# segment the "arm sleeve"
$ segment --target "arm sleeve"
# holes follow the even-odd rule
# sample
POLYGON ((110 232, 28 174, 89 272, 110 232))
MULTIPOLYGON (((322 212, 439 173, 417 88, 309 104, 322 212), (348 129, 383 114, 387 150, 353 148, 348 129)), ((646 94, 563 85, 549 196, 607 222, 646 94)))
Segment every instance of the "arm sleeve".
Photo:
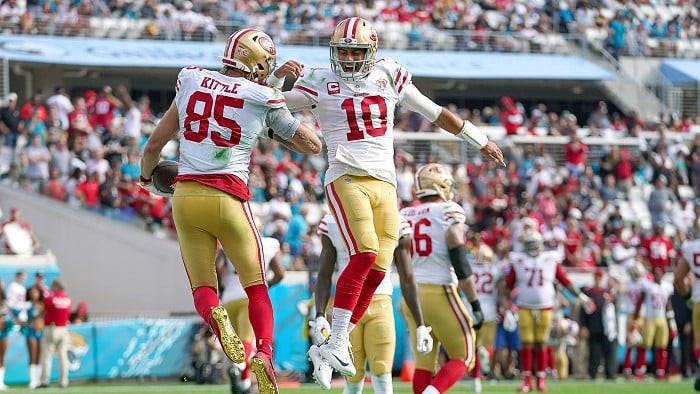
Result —
POLYGON ((289 110, 286 108, 273 108, 267 113, 266 120, 267 125, 274 131, 274 133, 281 138, 287 140, 293 136, 300 124, 299 120, 293 117, 289 110))
POLYGON ((310 109, 315 107, 315 103, 308 95, 303 92, 299 90, 292 90, 283 92, 287 105, 290 111, 294 112, 298 111, 302 109, 310 109))
POLYGON ((562 264, 557 264, 556 269, 556 278, 564 287, 568 287, 572 284, 570 280, 562 268, 562 264))
POLYGON ((424 95, 412 84, 411 85, 406 86, 402 103, 403 106, 411 111, 419 113, 431 122, 434 122, 439 116, 443 108, 424 95))

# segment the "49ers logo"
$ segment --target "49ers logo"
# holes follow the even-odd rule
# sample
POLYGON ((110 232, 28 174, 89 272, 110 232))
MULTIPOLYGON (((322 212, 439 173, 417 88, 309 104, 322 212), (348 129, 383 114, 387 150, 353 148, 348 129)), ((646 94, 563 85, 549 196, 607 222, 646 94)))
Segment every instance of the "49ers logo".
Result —
POLYGON ((369 38, 373 41, 377 41, 377 34, 375 29, 373 27, 370 32, 369 38))
POLYGON ((385 79, 378 79, 376 83, 380 90, 382 90, 386 89, 387 85, 388 85, 388 81, 385 79))
POLYGON ((269 38, 265 37, 260 37, 259 42, 260 46, 272 55, 276 55, 276 49, 273 43, 269 38))

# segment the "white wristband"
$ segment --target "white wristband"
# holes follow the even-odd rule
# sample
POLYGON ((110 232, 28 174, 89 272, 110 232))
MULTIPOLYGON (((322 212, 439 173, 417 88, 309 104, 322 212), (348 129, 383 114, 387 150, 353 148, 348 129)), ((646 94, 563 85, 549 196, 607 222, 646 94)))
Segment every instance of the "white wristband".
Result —
POLYGON ((285 81, 286 75, 281 78, 276 77, 273 72, 268 75, 267 81, 266 81, 268 86, 274 88, 282 90, 285 81))
POLYGON ((484 148, 488 142, 488 138, 485 133, 480 130, 468 120, 465 120, 461 130, 456 136, 461 139, 468 142, 479 149, 484 148))

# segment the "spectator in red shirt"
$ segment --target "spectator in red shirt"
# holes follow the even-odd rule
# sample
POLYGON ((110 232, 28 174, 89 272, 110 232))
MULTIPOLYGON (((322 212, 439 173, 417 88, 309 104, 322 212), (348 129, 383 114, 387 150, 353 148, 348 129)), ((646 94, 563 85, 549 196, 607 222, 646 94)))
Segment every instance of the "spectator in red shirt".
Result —
POLYGON ((105 86, 99 93, 94 106, 95 125, 106 131, 110 123, 114 117, 114 110, 122 106, 122 102, 112 94, 112 88, 109 86, 105 86))
POLYGON ((500 121, 506 131, 506 135, 514 135, 518 134, 518 129, 524 123, 524 118, 522 114, 515 105, 513 99, 505 95, 501 100, 501 107, 499 114, 500 121))
POLYGON ((567 169, 571 175, 578 178, 584 171, 587 160, 587 156, 588 148, 575 133, 572 133, 570 142, 565 145, 565 161, 567 169))
POLYGON ((41 383, 39 387, 48 387, 50 380, 53 356, 57 353, 59 365, 59 384, 62 389, 68 387, 68 374, 69 370, 68 347, 70 340, 69 333, 67 328, 69 321, 72 305, 72 300, 64 291, 64 285, 58 278, 52 281, 51 289, 52 293, 44 299, 45 316, 44 314, 45 327, 41 345, 41 383))
POLYGON ((32 95, 30 100, 21 107, 20 112, 20 120, 26 121, 30 119, 35 110, 39 117, 42 122, 46 122, 48 119, 48 113, 45 106, 43 104, 43 95, 41 92, 37 92, 32 95))
POLYGON ((578 265, 583 249, 583 237, 581 233, 577 219, 573 218, 568 218, 566 224, 566 237, 564 241, 564 262, 565 266, 573 267, 578 265))
POLYGON ((77 185, 76 194, 79 199, 81 200, 82 206, 92 211, 99 212, 100 208, 100 203, 99 184, 96 171, 92 171, 87 174, 87 178, 77 185))
POLYGON ((618 160, 615 164, 615 175, 618 189, 627 194, 633 184, 634 166, 633 160, 627 148, 621 148, 619 152, 619 156, 618 160))
POLYGON ((676 253, 671 240, 664 234, 664 225, 662 222, 658 222, 653 225, 653 233, 642 241, 640 252, 645 259, 645 263, 649 271, 653 271, 655 267, 660 267, 666 270, 670 269, 672 260, 675 259, 676 253))

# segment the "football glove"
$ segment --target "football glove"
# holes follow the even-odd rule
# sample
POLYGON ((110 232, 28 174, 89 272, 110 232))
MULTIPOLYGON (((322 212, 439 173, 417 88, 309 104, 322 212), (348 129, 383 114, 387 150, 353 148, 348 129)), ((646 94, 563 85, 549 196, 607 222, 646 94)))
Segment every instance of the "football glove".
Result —
POLYGON ((472 326, 475 330, 479 330, 483 324, 484 320, 484 315, 481 309, 480 303, 478 299, 470 303, 472 308, 473 322, 472 326))
POLYGON ((313 321, 308 322, 311 329, 310 333, 315 343, 319 344, 324 342, 331 332, 331 327, 328 321, 323 316, 319 316, 313 321))
POLYGON ((155 184, 153 184, 152 179, 147 179, 140 176, 139 179, 138 185, 142 188, 146 190, 155 195, 157 195, 163 197, 171 197, 174 195, 171 193, 165 193, 161 191, 156 188, 155 184))
POLYGON ((423 325, 417 327, 416 334, 416 350, 422 355, 428 354, 432 351, 433 347, 433 339, 430 333, 432 331, 432 327, 427 327, 423 325))
POLYGON ((596 308, 595 302, 588 296, 584 293, 580 292, 577 298, 581 303, 584 310, 587 314, 591 314, 595 312, 596 308))

